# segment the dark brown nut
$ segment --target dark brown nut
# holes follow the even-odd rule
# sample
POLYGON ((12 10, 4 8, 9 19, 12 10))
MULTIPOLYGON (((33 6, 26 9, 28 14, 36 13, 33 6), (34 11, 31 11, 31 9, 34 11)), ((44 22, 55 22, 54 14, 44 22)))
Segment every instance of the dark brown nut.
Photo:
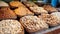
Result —
POLYGON ((49 5, 45 5, 42 7, 50 13, 55 12, 59 11, 57 9, 49 5))
POLYGON ((16 19, 17 17, 15 13, 9 8, 1 8, 0 11, 0 20, 3 19, 16 19))

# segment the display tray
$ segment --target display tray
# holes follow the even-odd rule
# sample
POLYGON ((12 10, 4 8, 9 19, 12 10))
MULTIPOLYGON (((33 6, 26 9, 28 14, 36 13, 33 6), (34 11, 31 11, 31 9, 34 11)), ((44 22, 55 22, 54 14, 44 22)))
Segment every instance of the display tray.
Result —
POLYGON ((29 34, 60 34, 60 24, 59 26, 48 28, 50 29, 45 30, 32 33, 29 34))
POLYGON ((60 12, 60 7, 59 8, 55 8, 60 12))

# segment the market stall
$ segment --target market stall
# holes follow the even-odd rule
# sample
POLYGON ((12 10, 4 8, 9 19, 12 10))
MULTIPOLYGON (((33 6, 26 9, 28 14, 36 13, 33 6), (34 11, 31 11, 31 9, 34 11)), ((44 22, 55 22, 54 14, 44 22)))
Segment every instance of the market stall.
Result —
POLYGON ((56 0, 49 0, 51 1, 47 0, 0 0, 0 34, 60 34, 60 4, 59 6, 60 2, 56 0))

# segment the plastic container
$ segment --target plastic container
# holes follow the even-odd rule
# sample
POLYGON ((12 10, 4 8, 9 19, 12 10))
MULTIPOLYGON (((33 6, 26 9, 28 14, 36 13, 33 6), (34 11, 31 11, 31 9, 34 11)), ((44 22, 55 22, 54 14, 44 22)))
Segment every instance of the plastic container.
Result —
POLYGON ((47 3, 49 1, 45 0, 44 1, 44 3, 47 3))
POLYGON ((60 0, 59 0, 59 4, 60 2, 60 0))
POLYGON ((57 6, 58 0, 52 0, 51 3, 52 6, 55 7, 57 6))

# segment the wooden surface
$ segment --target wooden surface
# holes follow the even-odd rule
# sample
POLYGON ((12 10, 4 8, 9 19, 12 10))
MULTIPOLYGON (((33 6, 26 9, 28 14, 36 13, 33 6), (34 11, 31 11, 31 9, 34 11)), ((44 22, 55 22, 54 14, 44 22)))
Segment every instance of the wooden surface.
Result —
POLYGON ((55 30, 44 34, 60 34, 60 29, 55 30))

